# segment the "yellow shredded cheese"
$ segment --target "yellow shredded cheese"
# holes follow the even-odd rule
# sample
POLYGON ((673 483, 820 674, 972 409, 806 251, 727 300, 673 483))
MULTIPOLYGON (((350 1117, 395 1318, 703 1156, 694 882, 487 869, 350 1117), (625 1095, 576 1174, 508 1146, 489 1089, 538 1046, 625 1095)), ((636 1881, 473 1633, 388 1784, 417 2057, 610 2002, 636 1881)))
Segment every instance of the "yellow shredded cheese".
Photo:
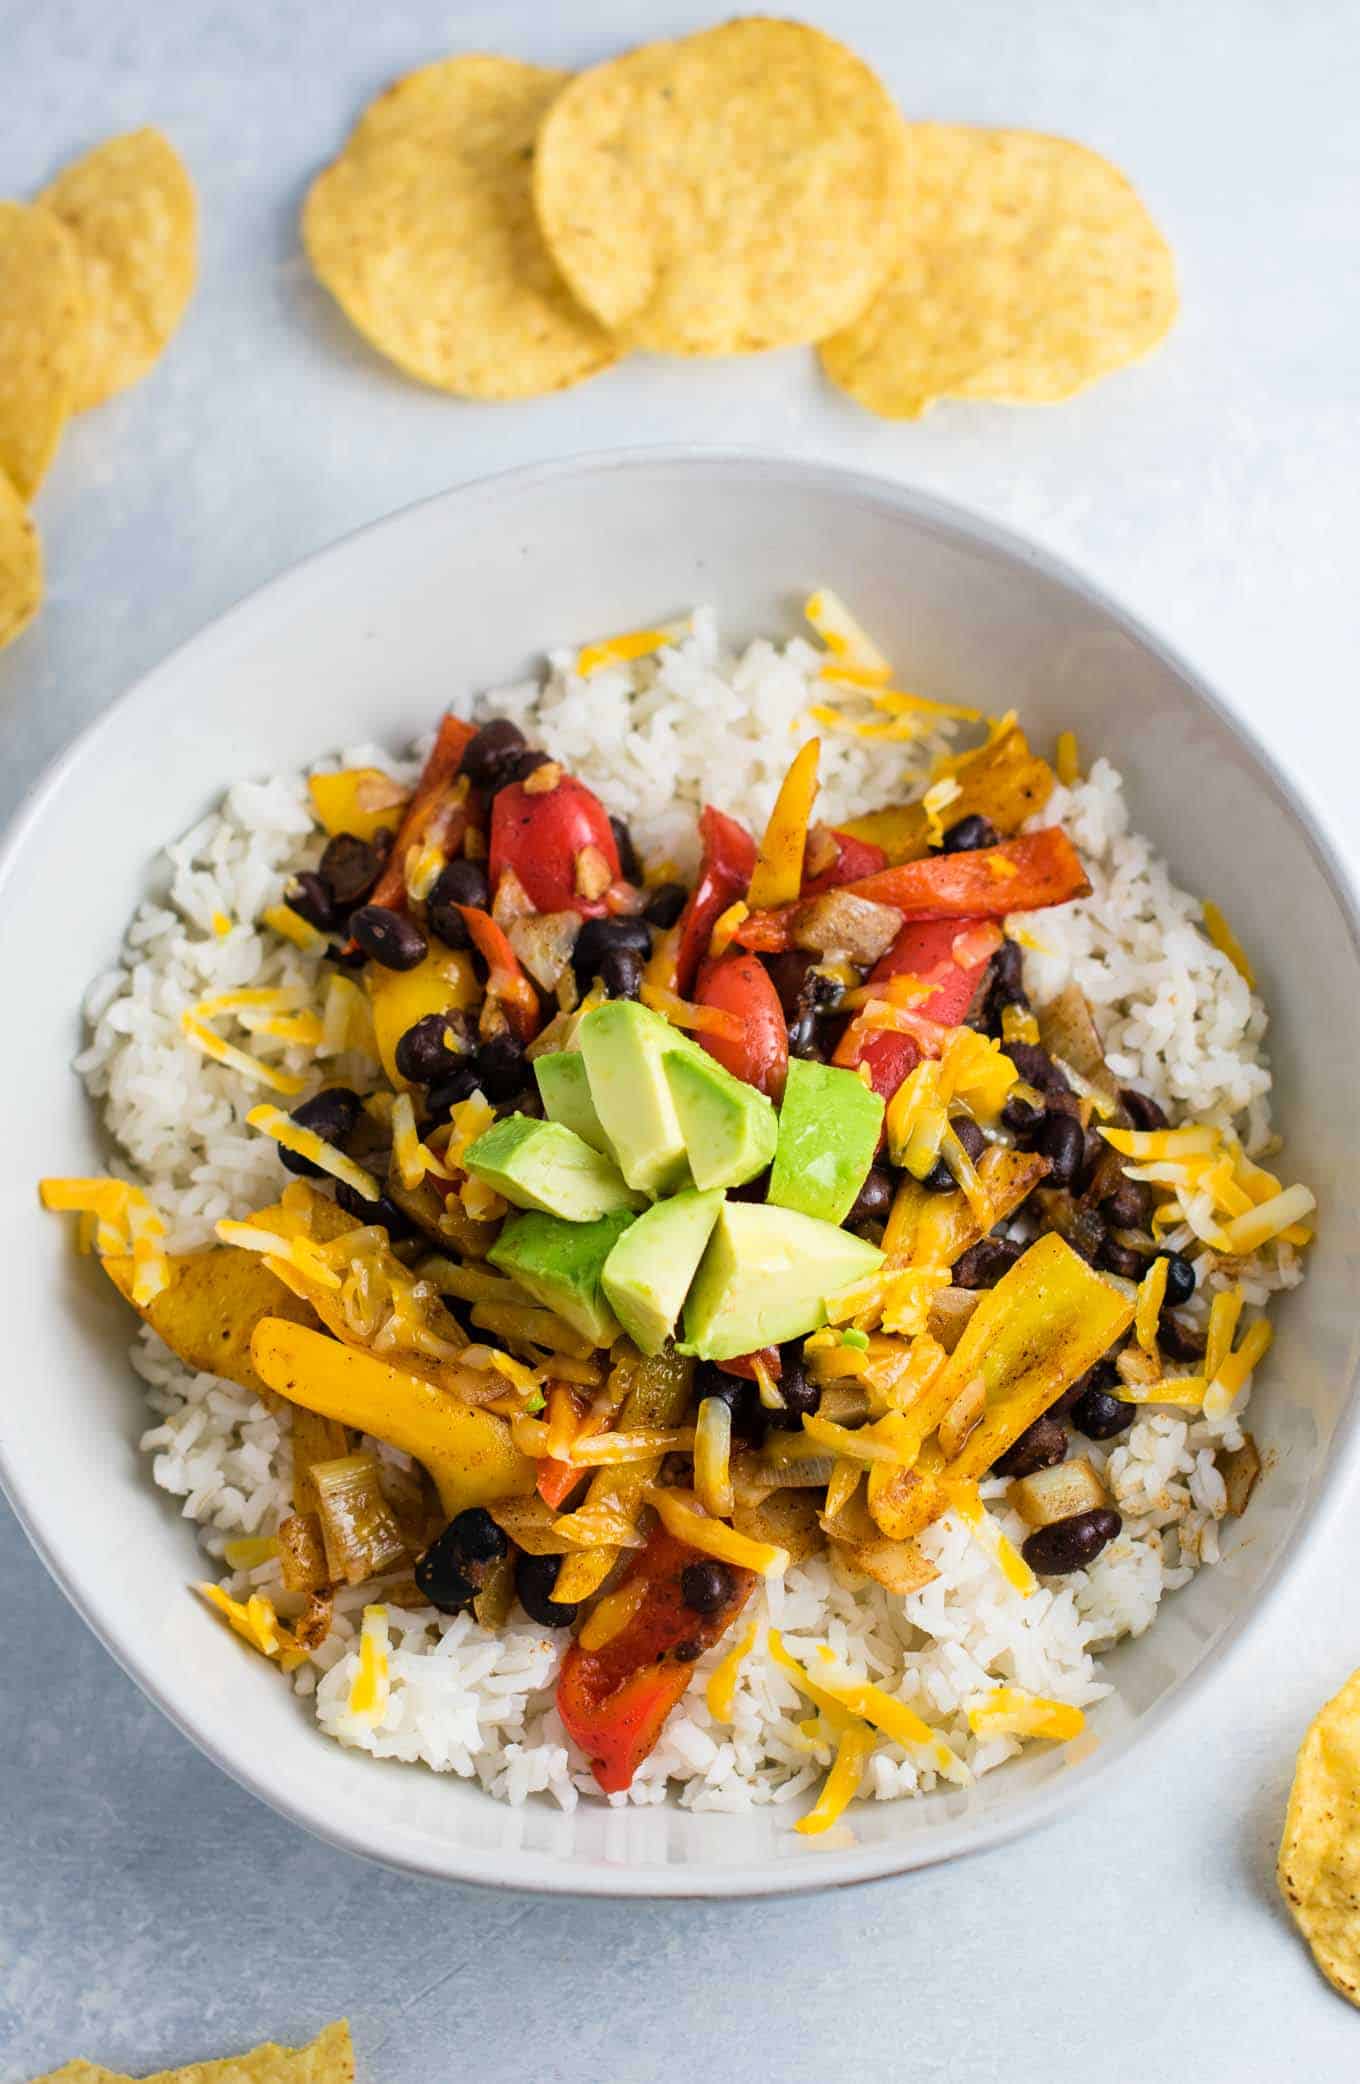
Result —
POLYGON ((734 1502, 731 1475, 732 1410, 723 1398, 708 1396, 701 1400, 694 1435, 694 1487, 700 1503, 707 1512, 716 1517, 726 1517, 732 1513, 734 1502))
POLYGON ((864 1466, 846 1457, 836 1459, 826 1491, 824 1512, 827 1520, 833 1520, 847 1507, 857 1491, 864 1472, 864 1466))
POLYGON ((1207 1381, 1213 1382, 1230 1351, 1245 1300, 1240 1285, 1235 1285, 1216 1294, 1210 1308, 1204 1362, 1204 1373, 1207 1381))
POLYGON ((887 659, 856 621, 839 597, 828 589, 819 589, 808 598, 804 606, 804 616, 830 653, 837 668, 854 670, 862 685, 886 685, 891 679, 891 668, 887 659))
POLYGON ((265 908, 260 915, 261 922, 281 937, 289 941, 307 953, 318 954, 323 953, 327 945, 326 936, 285 902, 265 908))
POLYGON ((706 1691, 706 1703, 713 1721, 725 1726, 730 1725, 733 1719, 736 1689, 743 1661, 755 1645, 757 1628, 752 1624, 728 1651, 710 1676, 706 1691))
POLYGON ((968 1709, 969 1729, 976 1735, 1011 1735, 1042 1738, 1057 1742, 1068 1741, 1079 1735, 1086 1725, 1082 1709, 1015 1687, 1001 1686, 968 1709))
POLYGON ((1160 1317, 1165 1297, 1170 1263, 1164 1255, 1153 1259, 1138 1286, 1134 1322, 1135 1335, 1142 1350, 1150 1356, 1156 1353, 1160 1317))
POLYGON ((591 1434, 574 1440, 567 1458, 577 1466, 600 1467, 654 1459, 669 1453, 690 1453, 696 1445, 696 1427, 675 1426, 671 1427, 648 1427, 591 1434))
MULTIPOLYGON (((874 707, 893 715, 906 716, 914 713, 966 721, 978 721, 983 713, 974 706, 946 702, 898 689, 883 689, 871 694, 870 699, 874 707)), ((819 678, 843 681, 847 676, 840 669, 823 667, 819 678)))
POLYGON ((947 1495, 953 1508, 964 1521, 970 1533, 1010 1586, 1027 1599, 1039 1589, 1037 1577, 982 1502, 975 1483, 955 1483, 946 1484, 947 1495))
POLYGON ((639 1577, 603 1597, 587 1617, 578 1634, 579 1646, 586 1651, 597 1651, 623 1631, 646 1598, 647 1588, 645 1580, 639 1577))
POLYGON ((237 1016, 241 1025, 248 1033, 264 1035, 291 1045, 318 1048, 324 1039, 324 1027, 321 1017, 309 1010, 291 1014, 266 1012, 243 1009, 237 1016))
POLYGON ((220 939, 226 938, 232 930, 232 921, 226 913, 220 910, 215 910, 212 915, 211 922, 212 930, 215 936, 220 939))
POLYGON ((1037 1020, 1031 1011, 1016 1004, 1008 1004, 1002 1010, 1002 1040, 1006 1043, 1023 1043, 1033 1045, 1040 1041, 1040 1032, 1037 1020))
POLYGON ((582 647, 578 652, 575 664, 576 675, 586 678, 606 664, 626 664, 654 653, 678 641, 690 632, 691 624, 689 619, 671 624, 621 633, 614 636, 582 647))
POLYGON ((1118 1384, 1109 1392, 1119 1401, 1131 1404, 1153 1403, 1170 1405, 1195 1411, 1202 1407, 1206 1384, 1203 1376, 1187 1375, 1179 1377, 1169 1377, 1148 1383, 1118 1384))
POLYGON ((1311 1190, 1301 1185, 1294 1185, 1225 1224, 1222 1229, 1223 1249, 1233 1256, 1245 1256, 1276 1236, 1283 1236, 1316 1209, 1316 1199, 1311 1190))
POLYGON ((321 1169, 348 1185, 365 1200, 372 1202, 381 1199, 381 1186, 374 1176, 311 1130, 299 1125, 280 1109, 268 1104, 262 1104, 250 1110, 246 1117, 248 1125, 271 1137, 286 1149, 309 1160, 321 1169))
POLYGON ((285 1095, 294 1095, 303 1091, 306 1080, 268 1064, 221 1038, 200 1019, 197 1009, 186 1009, 181 1016, 181 1028, 188 1042, 202 1053, 253 1081, 285 1095))
POLYGON ((403 866, 403 878, 408 895, 417 903, 422 903, 429 895, 447 863, 447 857, 440 847, 432 845, 408 848, 403 866))
POLYGON ((1253 968, 1240 942, 1233 932, 1220 908, 1210 900, 1204 900, 1202 907, 1203 920, 1206 933, 1214 946, 1225 955, 1250 988, 1254 990, 1256 981, 1253 968))
MULTIPOLYGON (((970 1784, 972 1776, 965 1764, 930 1726, 904 1703, 868 1681, 845 1680, 836 1674, 819 1670, 815 1679, 785 1648, 779 1631, 773 1628, 767 1633, 770 1657, 822 1711, 854 1717, 914 1753, 922 1754, 935 1771, 960 1786, 970 1784)), ((819 1664, 834 1665, 834 1656, 827 1645, 818 1647, 819 1664)))
POLYGON ((727 951, 738 929, 749 915, 749 906, 742 900, 737 900, 723 911, 714 923, 710 937, 709 954, 716 959, 727 951))
POLYGON ((1206 1418, 1217 1419, 1225 1416, 1253 1370, 1272 1343, 1273 1333, 1268 1321, 1263 1318, 1256 1321, 1248 1330, 1236 1350, 1225 1357, 1209 1380, 1204 1394, 1203 1408, 1206 1418))
POLYGON ((279 1554, 279 1546, 276 1536, 247 1536, 227 1541, 224 1546, 224 1559, 234 1571, 255 1569, 279 1554))
POLYGON ((255 1650, 271 1660, 277 1659, 284 1671, 290 1671, 306 1659, 306 1653, 288 1630, 279 1623, 272 1601, 263 1594, 253 1594, 244 1602, 236 1601, 219 1586, 205 1581, 195 1586, 201 1596, 220 1613, 236 1633, 255 1650))
POLYGON ((495 1121, 494 1109, 479 1091, 453 1106, 451 1113, 451 1132, 444 1151, 445 1162, 450 1168, 461 1169, 466 1151, 495 1121))
POLYGON ((921 806, 926 815, 928 844, 934 847, 942 846, 945 835, 942 813, 962 796, 961 786, 955 777, 947 777, 933 784, 924 794, 921 806))
POLYGON ((780 1546, 751 1539, 685 1501, 677 1491, 653 1486, 648 1490, 648 1498, 668 1532, 676 1538, 715 1558, 766 1576, 782 1576, 789 1566, 789 1553, 780 1546))
POLYGON ((795 1831, 804 1835, 817 1835, 827 1830, 838 1820, 857 1793, 864 1768, 874 1748, 874 1739, 870 1730, 852 1725, 840 1733, 833 1763, 813 1808, 794 1824, 795 1831))
POLYGON ((134 1264, 131 1298, 138 1307, 145 1307, 170 1284, 171 1266, 160 1242, 164 1235, 164 1224, 143 1189, 110 1177, 62 1179, 48 1177, 39 1182, 41 1204, 51 1211, 77 1213, 83 1220, 78 1238, 92 1243, 100 1256, 131 1254, 134 1264))
POLYGON ((376 1725, 385 1714, 390 1695, 389 1648, 387 1608, 377 1603, 364 1609, 360 1638, 358 1668, 351 1685, 347 1703, 347 1713, 376 1725))
POLYGON ((1059 782, 1066 787, 1073 787, 1080 779, 1078 740, 1074 731, 1066 730, 1059 734, 1056 742, 1054 766, 1059 782))
POLYGON ((459 1198, 466 1214, 474 1221, 495 1221, 505 1215, 508 1205, 503 1198, 485 1181, 470 1177, 464 1180, 459 1190, 459 1198))
POLYGON ((860 1465, 880 1463, 895 1467, 909 1466, 914 1457, 914 1440, 901 1414, 892 1410, 870 1425, 851 1429, 815 1413, 805 1413, 802 1423, 804 1435, 821 1449, 860 1465))

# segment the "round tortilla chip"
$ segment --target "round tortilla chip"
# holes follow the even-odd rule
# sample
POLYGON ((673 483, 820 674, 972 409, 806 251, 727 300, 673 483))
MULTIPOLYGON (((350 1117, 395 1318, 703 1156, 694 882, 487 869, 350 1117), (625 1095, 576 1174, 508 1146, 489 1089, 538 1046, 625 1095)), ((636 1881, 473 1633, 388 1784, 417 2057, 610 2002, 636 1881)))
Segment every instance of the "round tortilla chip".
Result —
POLYGON ((872 70, 833 38, 796 22, 742 19, 677 41, 650 44, 578 76, 550 110, 539 134, 533 193, 544 235, 569 284, 583 303, 631 345, 687 356, 740 353, 817 340, 851 321, 875 293, 896 255, 905 127, 897 108, 872 70))
POLYGON ((191 176, 171 144, 159 131, 148 128, 107 140, 60 173, 41 194, 39 202, 61 219, 75 239, 82 262, 90 319, 90 349, 74 409, 86 410, 140 380, 155 363, 180 322, 196 281, 197 203, 191 176))
POLYGON ((37 613, 43 588, 41 547, 36 527, 20 496, 4 472, 0 470, 0 650, 17 637, 37 613))
POLYGON ((888 418, 917 418, 936 399, 947 397, 1038 403, 1060 400, 1152 350, 1168 331, 1178 311, 1174 264, 1167 244, 1127 180, 1102 157, 1069 140, 1020 131, 919 123, 908 129, 908 165, 898 262, 884 289, 853 323, 821 345, 821 360, 832 381, 873 412, 888 418))
POLYGON ((1360 2005, 1360 1675, 1358 1671, 1314 1719, 1300 1748, 1278 1859, 1277 1875, 1280 1889, 1323 1974, 1350 2003, 1360 2005))
POLYGON ((537 127, 570 74, 492 56, 462 56, 431 65, 394 83, 361 118, 341 156, 314 181, 303 209, 302 236, 315 273, 370 343, 409 374, 438 388, 469 397, 504 400, 559 390, 593 375, 617 358, 613 340, 573 299, 544 246, 533 211, 530 178, 537 127))
POLYGON ((87 308, 78 251, 67 229, 44 208, 0 200, 0 470, 23 500, 31 498, 44 476, 73 405, 87 350, 87 308))

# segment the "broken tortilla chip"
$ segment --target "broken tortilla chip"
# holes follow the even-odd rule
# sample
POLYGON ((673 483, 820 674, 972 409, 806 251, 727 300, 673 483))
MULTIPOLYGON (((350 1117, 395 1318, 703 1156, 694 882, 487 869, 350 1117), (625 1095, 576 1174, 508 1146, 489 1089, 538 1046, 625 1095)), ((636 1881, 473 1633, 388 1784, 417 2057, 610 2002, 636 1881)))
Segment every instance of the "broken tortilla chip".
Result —
MULTIPOLYGON (((354 2060, 347 2019, 328 2024, 311 2043, 295 2049, 268 2042, 240 2056, 189 2064, 179 2069, 158 2072, 142 2080, 142 2084, 353 2084, 354 2060)), ((77 2059, 58 2070, 32 2080, 32 2084, 136 2084, 132 2077, 77 2059)))
POLYGON ((819 339, 850 322, 879 288, 894 258, 900 220, 904 125, 892 99, 871 69, 841 43, 804 24, 747 18, 675 41, 651 43, 578 76, 548 110, 538 137, 533 174, 534 198, 546 242, 579 301, 631 345, 674 354, 707 355, 747 352, 819 339))
POLYGON ((78 249, 68 229, 46 209, 0 200, 0 474, 6 475, 21 498, 28 501, 40 485, 77 397, 88 352, 88 307, 78 249))
POLYGON ((1300 1747, 1278 1859, 1277 1874, 1281 1891, 1323 1974, 1341 1995, 1360 2006, 1360 1675, 1358 1671, 1314 1719, 1300 1747))
POLYGON ((303 209, 302 236, 315 273, 370 343, 414 378, 469 398, 506 399, 554 391, 588 378, 615 360, 614 342, 596 320, 576 304, 545 247, 534 215, 530 181, 537 126, 571 75, 494 56, 461 56, 430 65, 395 82, 362 116, 341 156, 314 180, 303 209))
POLYGON ((151 369, 178 326, 195 284, 197 257, 197 201, 191 177, 172 145, 158 130, 147 128, 109 139, 63 170, 41 193, 40 203, 64 223, 78 249, 89 315, 89 349, 76 391, 74 409, 84 410, 131 386, 151 369))
POLYGON ((884 418, 915 418, 942 397, 1040 403, 1060 400, 1153 350, 1169 329, 1178 311, 1174 264, 1166 242, 1124 175, 1097 154, 1069 140, 1022 131, 918 123, 908 128, 908 177, 899 222, 899 258, 886 284, 854 321, 821 344, 821 361, 833 383, 884 418))
POLYGON ((0 650, 17 637, 37 612, 42 596, 43 578, 41 546, 35 524, 7 476, 0 469, 0 650))

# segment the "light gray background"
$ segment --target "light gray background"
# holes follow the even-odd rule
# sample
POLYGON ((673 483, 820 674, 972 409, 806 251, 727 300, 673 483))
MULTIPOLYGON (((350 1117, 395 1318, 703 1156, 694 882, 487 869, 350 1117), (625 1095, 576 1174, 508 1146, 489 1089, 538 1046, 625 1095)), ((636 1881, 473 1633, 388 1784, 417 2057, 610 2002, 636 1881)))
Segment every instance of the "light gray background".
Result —
MULTIPOLYGON (((103 703, 238 596, 335 536, 447 484, 552 453, 665 440, 754 443, 898 474, 1019 526, 1074 560, 1175 642, 1253 719, 1344 841, 1356 833, 1357 524, 1360 520, 1359 16, 1322 0, 1168 0, 1163 3, 823 0, 815 15, 876 63, 912 115, 1021 124, 1081 136, 1128 169, 1170 235, 1183 267, 1184 319, 1158 359, 1055 411, 944 407, 915 427, 877 423, 820 384, 810 354, 706 366, 636 360, 574 393, 516 406, 464 406, 408 384, 373 357, 307 279, 294 232, 302 190, 368 96, 397 72, 456 48, 485 48, 569 66, 712 16, 705 7, 611 0, 578 7, 260 0, 0 0, 0 193, 24 194, 91 141, 148 120, 166 128, 192 165, 203 199, 202 283, 185 328, 151 380, 73 428, 38 506, 51 579, 42 621, 0 660, 0 812, 103 703)), ((9 1517, 0 1518, 4 1650, 0 1696, 0 2075, 8 2084, 78 2053, 136 2072, 312 2031, 348 2011, 366 2080, 615 2084, 721 2075, 756 2084, 855 2074, 961 2084, 1197 2074, 1204 2082, 1357 2075, 1360 2022, 1319 1980, 1277 1907, 1270 1875, 1294 1748, 1310 1713, 1360 1659, 1360 1527, 1339 1515, 1237 1662, 1188 1720, 1145 1750, 1127 1779, 1042 1836, 951 1869, 858 1893, 755 1907, 577 1905, 412 1884, 315 1845, 238 1791, 148 1706, 60 1599, 9 1517)), ((21 1308, 11 1327, 10 1395, 42 1395, 23 1375, 21 1308)))

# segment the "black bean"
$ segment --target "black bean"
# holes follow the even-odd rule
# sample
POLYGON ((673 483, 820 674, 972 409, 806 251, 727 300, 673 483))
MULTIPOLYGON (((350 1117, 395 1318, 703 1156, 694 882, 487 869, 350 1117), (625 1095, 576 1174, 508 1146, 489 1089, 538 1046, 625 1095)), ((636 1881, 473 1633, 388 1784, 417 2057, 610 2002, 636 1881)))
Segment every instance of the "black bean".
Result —
POLYGON ((335 1181, 334 1197, 338 1206, 365 1225, 377 1225, 387 1230, 390 1241, 394 1242, 413 1236, 415 1227, 402 1210, 385 1193, 376 1201, 367 1200, 345 1181, 335 1181))
MULTIPOLYGON (((301 1127, 310 1130, 331 1146, 340 1147, 352 1132, 358 1119, 362 1105, 359 1095, 351 1089, 338 1086, 325 1089, 309 1098, 291 1111, 291 1119, 301 1127)), ((319 1178, 325 1176, 324 1171, 310 1160, 280 1146, 279 1155, 285 1169, 304 1177, 319 1178)))
POLYGON ((688 892, 685 885, 676 881, 666 881, 655 886, 650 893, 642 915, 649 923, 661 930, 668 929, 677 922, 688 900, 688 892))
POLYGON ((821 1388, 809 1375, 803 1360, 801 1341, 792 1341, 781 1347, 781 1373, 778 1386, 783 1403, 782 1411, 769 1414, 770 1423, 778 1429, 799 1429, 803 1415, 815 1414, 821 1402, 821 1388))
POLYGON ((1137 1415, 1136 1407, 1112 1395, 1105 1388, 1087 1387, 1071 1407, 1070 1422, 1089 1439, 1102 1440, 1112 1438, 1127 1429, 1137 1415))
POLYGON ((470 945, 468 930, 457 907, 463 905, 485 910, 489 908, 490 895, 487 877, 481 864, 464 859, 459 859, 449 863, 443 870, 430 891, 426 905, 427 924, 438 939, 450 948, 464 948, 470 945))
POLYGON ((636 884, 642 881, 642 870, 629 827, 624 819, 610 815, 609 821, 619 858, 621 874, 629 882, 636 884))
POLYGON ((1136 1130, 1148 1132, 1167 1127, 1167 1116, 1158 1103, 1149 1096, 1134 1088, 1120 1089, 1119 1097, 1136 1130))
POLYGON ((1036 1106, 1023 1099, 1011 1098, 1006 1101, 1001 1112, 1001 1122, 1011 1133, 1022 1147, 1031 1146, 1045 1117, 1042 1105, 1036 1106))
POLYGON ((1196 1290, 1197 1274, 1194 1263, 1179 1253, 1165 1248, 1155 1255, 1167 1260, 1167 1279, 1164 1300, 1164 1308, 1174 1308, 1188 1301, 1196 1290))
POLYGON ((645 960, 651 949, 651 936, 646 921, 637 917, 603 917, 585 920, 579 932, 572 951, 572 967, 578 983, 584 990, 597 975, 602 975, 606 956, 625 948, 645 960))
POLYGON ((321 959, 332 964, 341 971, 354 972, 363 969, 367 960, 361 949, 332 941, 324 951, 321 959))
POLYGON ((550 755, 540 750, 526 749, 516 756, 506 779, 512 783, 522 782, 531 774, 543 766, 550 764, 550 755))
POLYGON ((696 1404, 711 1396, 718 1398, 727 1405, 732 1415, 732 1430, 734 1437, 749 1439, 756 1437, 764 1430, 764 1415, 756 1385, 752 1379, 727 1374, 714 1363, 702 1362, 695 1367, 693 1392, 696 1404))
POLYGON ((685 1566, 681 1574, 681 1586, 684 1603, 690 1610, 702 1614, 717 1613, 731 1600, 734 1588, 731 1572, 722 1562, 707 1559, 685 1566))
POLYGON ((359 903, 372 888, 382 870, 383 858, 374 845, 352 834, 342 833, 330 839, 321 857, 318 872, 336 908, 343 911, 359 903))
POLYGON ((461 1050, 461 1037, 458 1023, 445 1014, 425 1015, 402 1034, 394 1050, 396 1068, 403 1078, 416 1085, 435 1085, 454 1070, 461 1050))
POLYGON ((328 932, 336 925, 336 913, 329 888, 319 874, 309 871, 301 871, 293 878, 285 892, 286 903, 297 913, 322 932, 328 932))
POLYGON ((459 1063, 449 1075, 430 1088, 425 1103, 427 1117, 431 1123, 439 1123, 447 1118, 453 1106, 469 1098, 473 1092, 480 1090, 475 1061, 459 1063))
POLYGON ((414 1568, 415 1582, 430 1603, 443 1612, 456 1613, 467 1609, 483 1586, 491 1566, 507 1555, 509 1546, 506 1536, 483 1507, 470 1507, 457 1515, 416 1561, 414 1568))
POLYGON ((1203 1357, 1206 1349, 1205 1332, 1188 1324, 1174 1312, 1164 1311, 1159 1322, 1158 1344, 1165 1357, 1182 1362, 1192 1362, 1203 1357))
POLYGON ((1150 1197, 1147 1187, 1142 1183, 1121 1176, 1118 1183, 1100 1204, 1102 1214, 1111 1227, 1135 1230, 1145 1227, 1150 1211, 1150 1197))
POLYGON ((1040 1575, 1062 1575, 1086 1568, 1120 1532, 1123 1521, 1118 1513, 1108 1508, 1095 1508, 1053 1523, 1037 1530, 1025 1540, 1022 1551, 1025 1561, 1040 1575))
POLYGON ((366 955, 381 966, 396 971, 406 971, 417 967, 429 951, 427 939, 415 922, 404 914, 376 905, 364 905, 351 914, 350 933, 366 955))
POLYGON ((1143 1255, 1136 1250, 1120 1243, 1114 1236, 1106 1236, 1098 1249, 1094 1263, 1099 1267, 1129 1281, 1136 1282, 1140 1280, 1145 1269, 1146 1263, 1143 1255))
POLYGON ((478 730, 465 749, 460 769, 476 787, 491 795, 513 778, 512 770, 526 743, 522 730, 508 719, 497 718, 489 721, 478 730))
POLYGON ((509 1099, 525 1085, 527 1076, 524 1044, 511 1032, 503 1032, 480 1044, 474 1055, 473 1066, 481 1090, 488 1101, 497 1102, 509 1099))
POLYGON ((950 1119, 955 1136, 969 1158, 975 1163, 986 1149, 987 1139, 977 1123, 970 1116, 960 1115, 950 1119))
POLYGON ((1050 1414, 1044 1414, 1021 1433, 1012 1445, 992 1463, 992 1473, 1011 1478, 1020 1478, 1059 1464, 1065 1459, 1068 1447, 1067 1433, 1062 1423, 1050 1414))
POLYGON ((640 994, 646 960, 635 948, 619 947, 607 951, 599 967, 599 980, 610 1000, 636 1000, 640 994))
POLYGON ((576 1603, 558 1603, 552 1596, 562 1558, 555 1555, 532 1556, 520 1551, 515 1561, 515 1586, 520 1603, 531 1620, 552 1629, 572 1626, 578 1611, 576 1603))
POLYGON ((895 1183, 889 1170, 884 1166, 874 1165, 867 1174, 855 1202, 844 1220, 845 1225, 850 1227, 864 1223, 885 1221, 891 1209, 895 1191, 895 1183))
POLYGON ((978 814, 971 814, 963 817, 945 830, 941 850, 946 854, 974 851, 994 846, 999 843, 999 834, 990 821, 978 814))
POLYGON ((944 1158, 939 1158, 919 1184, 929 1193, 945 1193, 957 1190, 957 1181, 944 1158))
POLYGON ((1049 1186, 1076 1191, 1085 1165, 1085 1137, 1080 1123, 1070 1115, 1048 1111, 1036 1137, 1036 1150, 1050 1161, 1049 1186))
POLYGON ((985 1238, 962 1254, 955 1264, 953 1272, 954 1286, 975 1290, 993 1288, 1022 1255, 1025 1248, 1016 1241, 997 1238, 985 1238))
POLYGON ((1119 1382, 1119 1376, 1113 1360, 1107 1356, 1096 1363, 1061 1395, 1050 1408, 1050 1415, 1065 1418, 1089 1389, 1109 1390, 1119 1382))
POLYGON ((1028 1003, 1022 980, 1023 957, 1019 943, 1006 938, 993 957, 988 982, 989 994, 998 1006, 1028 1003))
POLYGON ((1041 1045, 1021 1042, 1007 1043, 1005 1052, 1015 1066, 1023 1080, 1045 1094, 1065 1093, 1070 1090, 1065 1076, 1053 1062, 1047 1051, 1041 1045))

